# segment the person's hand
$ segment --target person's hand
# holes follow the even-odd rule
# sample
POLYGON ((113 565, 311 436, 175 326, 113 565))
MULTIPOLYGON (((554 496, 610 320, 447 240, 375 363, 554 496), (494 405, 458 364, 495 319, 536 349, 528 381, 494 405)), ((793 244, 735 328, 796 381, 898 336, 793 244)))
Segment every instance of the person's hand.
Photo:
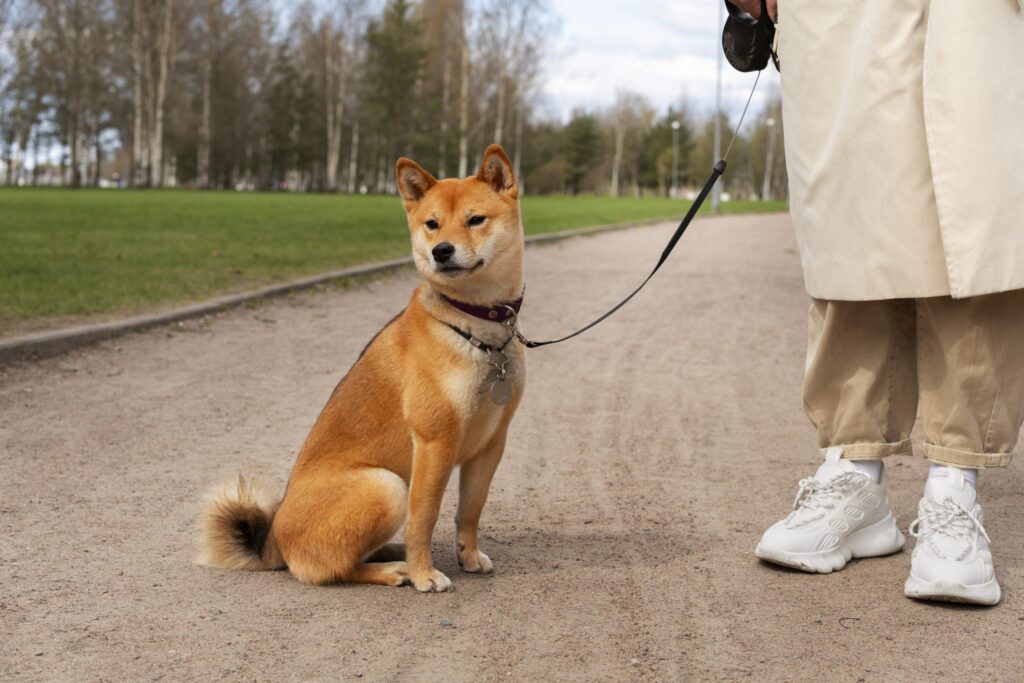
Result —
MULTIPOLYGON (((728 0, 733 4, 749 14, 756 19, 760 17, 761 13, 761 0, 728 0)), ((777 21, 777 8, 778 0, 767 0, 766 4, 769 16, 773 22, 777 21)))

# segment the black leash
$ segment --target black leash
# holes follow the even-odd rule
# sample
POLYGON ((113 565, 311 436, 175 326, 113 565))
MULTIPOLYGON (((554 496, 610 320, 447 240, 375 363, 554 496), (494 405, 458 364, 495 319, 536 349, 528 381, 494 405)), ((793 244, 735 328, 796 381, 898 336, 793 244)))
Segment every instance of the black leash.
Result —
POLYGON ((718 179, 726 170, 726 159, 731 150, 748 109, 760 77, 759 70, 747 101, 723 158, 714 165, 712 172, 672 236, 653 269, 643 282, 625 298, 608 311, 592 322, 574 332, 561 338, 545 341, 534 341, 529 339, 518 329, 517 322, 518 313, 510 306, 504 306, 511 313, 504 322, 526 348, 536 348, 569 340, 591 329, 615 313, 633 298, 645 287, 666 261, 685 232, 718 179))

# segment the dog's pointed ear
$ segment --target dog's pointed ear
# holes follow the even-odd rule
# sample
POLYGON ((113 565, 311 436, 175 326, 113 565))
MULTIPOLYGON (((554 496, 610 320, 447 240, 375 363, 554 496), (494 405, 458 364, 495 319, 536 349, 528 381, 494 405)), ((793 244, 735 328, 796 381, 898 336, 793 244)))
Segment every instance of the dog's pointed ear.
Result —
POLYGON ((501 146, 497 144, 491 144, 484 153, 476 178, 488 184, 498 193, 506 193, 514 198, 518 196, 518 187, 511 162, 501 146))
POLYGON ((396 170, 396 180, 399 192, 403 199, 408 202, 417 202, 438 182, 434 177, 415 162, 406 158, 400 158, 397 163, 396 170))

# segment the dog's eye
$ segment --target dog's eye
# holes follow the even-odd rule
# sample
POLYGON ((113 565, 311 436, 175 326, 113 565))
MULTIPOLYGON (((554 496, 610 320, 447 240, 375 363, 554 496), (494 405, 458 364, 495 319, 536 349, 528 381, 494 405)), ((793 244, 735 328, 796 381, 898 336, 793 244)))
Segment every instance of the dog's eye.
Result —
POLYGON ((426 227, 430 230, 437 230, 439 226, 438 222, 433 219, 429 219, 431 220, 426 221, 426 227))
POLYGON ((475 215, 470 218, 468 224, 471 226, 478 226, 484 223, 486 219, 486 216, 475 215))

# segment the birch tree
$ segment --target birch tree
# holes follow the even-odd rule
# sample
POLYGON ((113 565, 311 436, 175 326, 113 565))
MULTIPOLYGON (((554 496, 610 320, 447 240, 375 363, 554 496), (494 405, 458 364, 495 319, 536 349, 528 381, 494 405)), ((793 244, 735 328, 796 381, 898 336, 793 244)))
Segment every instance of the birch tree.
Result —
POLYGON ((151 107, 152 115, 151 131, 149 138, 150 184, 156 187, 162 187, 164 183, 164 161, 163 157, 164 141, 164 126, 167 86, 171 64, 171 55, 173 47, 173 32, 174 0, 164 0, 157 52, 157 74, 155 80, 155 91, 151 107))
POLYGON ((35 75, 36 82, 48 92, 60 143, 67 155, 64 174, 72 188, 82 185, 82 167, 83 133, 86 107, 90 104, 86 95, 86 84, 90 76, 87 71, 96 67, 90 60, 88 46, 93 33, 100 27, 102 8, 99 0, 48 0, 38 3, 40 14, 37 43, 40 54, 40 69, 35 75))
POLYGON ((328 15, 322 21, 322 30, 324 46, 324 87, 326 143, 326 183, 328 191, 335 191, 337 187, 337 178, 340 160, 343 118, 347 81, 347 47, 343 32, 335 28, 332 18, 328 15))
MULTIPOLYGON (((667 193, 672 176, 672 122, 679 121, 679 179, 684 188, 705 174, 702 160, 708 153, 706 118, 671 109, 657 117, 639 96, 622 92, 610 108, 577 111, 568 124, 556 113, 546 114, 540 95, 548 39, 555 28, 545 0, 261 0, 0 0, 0 168, 7 169, 0 181, 14 183, 38 179, 75 185, 94 184, 118 171, 136 186, 167 186, 173 178, 202 188, 391 192, 395 157, 410 154, 441 177, 470 175, 476 157, 491 142, 505 143, 522 186, 545 192, 667 193)), ((730 191, 738 196, 783 194, 786 188, 781 129, 752 119, 732 155, 730 191)))
MULTIPOLYGON (((412 129, 416 112, 412 96, 421 77, 427 49, 422 40, 419 23, 412 13, 412 5, 406 0, 391 0, 385 9, 383 17, 370 22, 367 28, 366 49, 361 89, 361 102, 366 109, 364 120, 373 120, 377 151, 390 159, 407 154, 412 140, 412 129)), ((388 184, 388 179, 378 183, 379 187, 388 184)), ((387 162, 388 174, 392 164, 387 162)))
POLYGON ((334 9, 325 13, 321 19, 324 61, 324 99, 326 142, 326 183, 328 191, 336 191, 339 185, 338 176, 340 168, 346 109, 352 79, 352 65, 362 29, 365 25, 365 0, 342 0, 334 9))
POLYGON ((132 0, 132 17, 131 40, 132 65, 132 158, 131 185, 136 186, 145 185, 148 174, 145 151, 147 147, 144 136, 145 115, 144 98, 145 57, 143 45, 147 38, 146 21, 142 0, 132 0))
MULTIPOLYGON (((619 196, 621 192, 621 183, 624 165, 630 165, 635 169, 637 161, 636 151, 627 158, 627 138, 634 144, 628 146, 635 151, 638 147, 637 135, 650 126, 654 116, 654 111, 642 96, 632 92, 620 90, 616 95, 616 99, 608 113, 608 124, 612 137, 612 147, 611 178, 609 192, 612 196, 619 196)), ((631 175, 634 183, 638 183, 635 170, 631 175)))
POLYGON ((13 47, 10 54, 0 52, 0 141, 3 145, 3 158, 5 169, 5 184, 14 185, 24 173, 29 139, 38 126, 44 89, 36 82, 40 71, 39 51, 34 44, 35 39, 32 32, 18 25, 13 15, 15 7, 9 2, 0 6, 7 14, 0 14, 0 35, 6 33, 13 47))
POLYGON ((470 57, 468 44, 463 40, 460 58, 459 119, 458 166, 458 178, 466 178, 468 171, 469 137, 469 95, 470 57))
POLYGON ((423 26, 425 44, 432 47, 428 52, 425 65, 426 93, 425 104, 429 110, 424 133, 435 140, 437 160, 435 167, 438 178, 446 178, 449 173, 449 158, 453 132, 457 127, 454 114, 457 88, 461 94, 460 84, 462 55, 465 48, 465 0, 423 0, 419 9, 423 26))
POLYGON ((554 24, 543 0, 484 0, 479 17, 479 25, 482 38, 478 47, 478 56, 486 65, 487 78, 493 85, 493 109, 494 119, 493 134, 488 142, 503 144, 510 114, 513 121, 515 137, 513 156, 521 158, 522 135, 519 133, 529 98, 534 92, 542 67, 546 41, 554 29, 554 24))
POLYGON ((221 0, 203 0, 203 38, 200 71, 200 93, 201 105, 200 120, 197 137, 197 169, 196 186, 201 189, 208 189, 210 185, 211 139, 212 113, 212 90, 213 68, 218 43, 217 36, 218 15, 221 11, 221 0))

